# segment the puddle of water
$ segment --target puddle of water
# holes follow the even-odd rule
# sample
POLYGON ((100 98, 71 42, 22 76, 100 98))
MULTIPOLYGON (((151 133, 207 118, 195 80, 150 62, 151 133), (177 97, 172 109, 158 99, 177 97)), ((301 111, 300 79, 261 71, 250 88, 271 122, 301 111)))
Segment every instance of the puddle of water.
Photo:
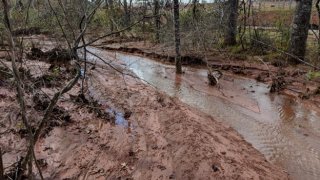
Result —
POLYGON ((128 128, 127 127, 129 126, 128 121, 129 120, 125 119, 124 114, 121 112, 117 111, 113 109, 107 109, 106 111, 109 113, 113 114, 115 117, 115 125, 118 125, 124 127, 128 128))
MULTIPOLYGON (((221 88, 207 86, 207 71, 203 69, 186 68, 185 73, 181 76, 176 76, 174 66, 159 63, 146 58, 118 53, 113 54, 110 58, 110 52, 102 51, 92 48, 91 50, 97 52, 106 59, 114 59, 114 56, 123 63, 140 78, 146 81, 171 96, 177 97, 183 102, 192 106, 212 116, 217 120, 223 121, 229 124, 235 129, 270 161, 283 167, 290 175, 291 179, 301 179, 316 180, 320 179, 320 110, 297 99, 281 95, 269 94, 269 89, 266 84, 259 83, 253 80, 229 75, 225 75, 220 82, 221 88)), ((118 123, 124 122, 120 116, 118 123)))
MULTIPOLYGON (((130 120, 126 119, 124 113, 114 108, 111 108, 106 98, 103 97, 103 94, 100 89, 96 88, 94 84, 91 80, 87 81, 90 83, 88 90, 89 91, 89 95, 94 99, 103 107, 105 107, 105 112, 109 113, 113 115, 114 115, 114 122, 112 122, 115 126, 120 127, 126 129, 127 133, 131 134, 133 136, 130 138, 134 139, 135 134, 136 133, 132 131, 138 126, 132 124, 130 120)), ((90 77, 86 77, 89 78, 90 80, 90 77)), ((121 133, 123 132, 118 132, 121 133)))

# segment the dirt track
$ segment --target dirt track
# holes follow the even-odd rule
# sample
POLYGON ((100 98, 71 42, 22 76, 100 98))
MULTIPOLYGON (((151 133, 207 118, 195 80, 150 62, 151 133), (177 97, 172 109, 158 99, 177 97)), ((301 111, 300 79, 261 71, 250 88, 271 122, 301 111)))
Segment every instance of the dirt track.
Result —
MULTIPOLYGON (((112 110, 115 117, 115 125, 105 118, 98 118, 86 108, 80 107, 70 100, 70 95, 65 95, 58 105, 68 111, 71 116, 71 122, 59 127, 54 127, 52 131, 36 144, 36 156, 40 160, 44 176, 50 179, 288 179, 287 174, 280 168, 270 164, 263 156, 249 144, 233 129, 216 121, 212 118, 182 103, 178 100, 167 96, 129 76, 124 77, 107 67, 100 66, 89 72, 88 87, 88 93, 101 103, 102 108, 112 110)), ((23 155, 24 150, 24 140, 19 138, 16 133, 11 132, 0 139, 5 151, 4 158, 5 166, 9 166, 14 161, 18 155, 23 155)), ((11 108, 17 106, 13 103, 1 103, 0 107, 3 125, 8 115, 12 115, 11 108)), ((14 95, 7 87, 2 87, 3 102, 12 102, 14 95)), ((76 95, 79 90, 79 85, 68 94, 76 95)), ((46 89, 42 89, 50 95, 53 91, 46 89)))
POLYGON ((191 108, 174 99, 168 97, 132 78, 126 76, 124 84, 122 77, 109 70, 97 69, 91 72, 89 84, 91 94, 103 104, 124 114, 131 114, 127 123, 123 122, 115 125, 87 117, 87 113, 83 112, 84 116, 75 109, 72 117, 76 122, 64 128, 57 128, 45 139, 38 145, 38 154, 50 158, 46 172, 57 179, 78 177, 92 179, 114 179, 118 178, 141 179, 262 179, 286 179, 287 175, 283 171, 267 162, 261 154, 245 141, 234 130, 191 108))

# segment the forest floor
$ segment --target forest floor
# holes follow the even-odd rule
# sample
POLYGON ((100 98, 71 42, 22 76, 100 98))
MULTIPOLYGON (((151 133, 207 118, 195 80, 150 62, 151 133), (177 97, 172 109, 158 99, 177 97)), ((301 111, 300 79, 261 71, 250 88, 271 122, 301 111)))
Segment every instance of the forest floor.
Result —
MULTIPOLYGON (((247 59, 239 58, 228 55, 228 53, 224 51, 197 52, 195 51, 189 50, 187 51, 182 51, 182 62, 183 66, 200 67, 205 67, 209 66, 211 70, 218 69, 226 72, 230 72, 238 76, 242 76, 254 79, 260 82, 268 84, 273 88, 276 93, 280 93, 308 100, 320 108, 320 77, 309 79, 307 75, 309 71, 314 69, 305 65, 287 66, 282 66, 281 61, 276 59, 272 62, 264 62, 260 56, 253 56, 247 59)), ((163 63, 173 64, 175 60, 175 52, 173 46, 167 46, 163 44, 157 44, 146 42, 133 40, 133 42, 128 39, 124 41, 119 40, 117 41, 104 40, 96 43, 95 47, 98 47, 107 50, 129 53, 154 59, 163 63)))
MULTIPOLYGON (((139 80, 129 75, 124 75, 106 65, 98 64, 94 67, 89 66, 85 82, 87 86, 84 97, 79 95, 81 85, 80 81, 73 89, 62 97, 54 111, 47 129, 43 133, 42 137, 36 144, 36 156, 43 172, 44 176, 50 179, 288 179, 287 174, 280 168, 266 161, 262 154, 255 149, 240 136, 234 129, 191 107, 181 102, 176 98, 170 97, 143 83, 139 80)), ((8 174, 26 151, 26 130, 21 123, 18 104, 15 97, 15 90, 13 86, 11 77, 3 73, 6 69, 1 63, 0 90, 1 101, 0 106, 0 143, 3 153, 4 167, 8 174)), ((26 88, 30 84, 39 84, 31 87, 25 97, 28 110, 28 117, 32 125, 36 124, 42 117, 46 102, 46 98, 33 92, 42 92, 50 97, 72 77, 73 73, 63 68, 59 71, 49 71, 49 64, 35 60, 23 65, 31 71, 25 73, 26 88)), ((9 61, 2 59, 4 63, 10 65, 9 61)))

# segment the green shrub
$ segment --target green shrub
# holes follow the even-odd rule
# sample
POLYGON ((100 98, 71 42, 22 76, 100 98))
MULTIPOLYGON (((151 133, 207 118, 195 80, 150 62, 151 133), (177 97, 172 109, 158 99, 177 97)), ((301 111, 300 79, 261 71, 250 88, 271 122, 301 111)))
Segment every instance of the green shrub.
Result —
POLYGON ((306 75, 308 80, 311 80, 316 78, 320 78, 320 71, 309 71, 306 75))

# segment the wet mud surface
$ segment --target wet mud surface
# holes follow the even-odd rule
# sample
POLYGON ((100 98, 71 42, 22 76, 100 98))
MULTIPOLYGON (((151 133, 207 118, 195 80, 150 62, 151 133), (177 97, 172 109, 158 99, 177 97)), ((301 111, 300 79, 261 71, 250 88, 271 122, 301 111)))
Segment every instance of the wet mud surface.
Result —
POLYGON ((269 86, 251 79, 237 76, 226 72, 219 83, 219 87, 212 87, 208 86, 206 70, 188 67, 184 69, 185 73, 181 76, 176 76, 173 65, 166 65, 142 57, 119 53, 107 53, 100 51, 101 56, 107 56, 111 59, 121 62, 141 79, 171 96, 176 97, 185 103, 202 111, 220 121, 225 122, 235 129, 249 142, 256 148, 265 155, 268 160, 286 169, 292 179, 317 179, 320 177, 319 170, 320 164, 318 143, 320 135, 320 110, 318 106, 312 103, 290 96, 269 93, 269 86))
MULTIPOLYGON (((111 67, 90 57, 91 62, 96 62, 95 68, 89 68, 86 81, 87 86, 85 90, 86 98, 91 98, 97 103, 93 107, 92 104, 84 105, 78 103, 72 98, 78 95, 80 88, 80 83, 71 91, 64 95, 57 105, 69 114, 71 120, 67 124, 55 127, 38 141, 35 148, 36 156, 41 166, 44 176, 48 179, 287 179, 287 174, 279 167, 271 164, 255 149, 248 143, 231 127, 217 120, 197 109, 183 103, 185 100, 177 95, 184 93, 184 77, 175 77, 176 81, 172 83, 176 93, 175 97, 171 97, 151 86, 134 77, 139 73, 124 60, 120 61, 107 51, 100 54, 109 62, 113 61, 111 67), (129 75, 122 75, 113 69, 115 68, 129 75), (108 116, 100 116, 96 112, 105 112, 108 116)), ((2 86, 0 107, 1 115, 1 137, 0 142, 4 152, 3 157, 5 167, 9 167, 25 154, 25 139, 20 137, 16 130, 20 129, 18 113, 19 109, 15 99, 14 90, 9 86, 2 86), (11 126, 12 131, 2 132, 11 126)), ((220 93, 220 90, 216 90, 219 99, 228 100, 227 96, 234 96, 233 104, 253 112, 259 111, 252 100, 240 105, 243 98, 229 92, 220 93)), ((55 88, 41 87, 49 96, 53 95, 55 88)), ((203 89, 194 84, 195 92, 205 93, 210 89, 203 89)), ((31 109, 30 116, 39 117, 35 112, 31 109)), ((169 73, 165 79, 169 80, 173 78, 169 73)), ((139 77, 143 77, 144 72, 142 68, 139 77)), ((170 89, 164 81, 162 86, 170 89)), ((190 101, 196 102, 191 96, 190 101)), ((216 97, 214 92, 211 97, 216 97)), ((43 69, 49 69, 48 65, 43 69)), ((37 67, 33 70, 37 72, 37 67)), ((198 76, 202 76, 200 71, 198 76)), ((160 78, 160 74, 155 75, 160 78)))
MULTIPOLYGON (((276 86, 270 91, 274 90, 274 92, 307 99, 320 107, 320 96, 319 92, 320 86, 320 78, 315 78, 311 80, 307 78, 307 73, 315 69, 303 65, 291 66, 278 66, 284 62, 276 58, 272 61, 266 63, 260 56, 255 56, 244 58, 232 57, 227 52, 221 51, 212 51, 206 53, 189 50, 182 50, 182 64, 186 66, 206 68, 207 65, 213 69, 218 69, 226 71, 238 76, 247 77, 272 86, 276 86)), ((140 41, 140 42, 107 43, 103 42, 98 42, 95 46, 109 51, 118 52, 123 52, 149 58, 167 64, 174 64, 175 56, 174 47, 170 46, 165 46, 161 44, 152 44, 154 43, 140 41)))
MULTIPOLYGON (((176 76, 174 67, 166 62, 160 63, 156 56, 157 62, 144 57, 103 50, 92 47, 88 49, 101 57, 105 62, 89 54, 90 63, 85 81, 86 87, 85 92, 86 98, 94 102, 89 104, 76 102, 74 97, 78 97, 81 85, 80 81, 74 89, 62 97, 58 104, 58 109, 70 116, 68 122, 55 124, 36 145, 36 155, 41 165, 45 177, 53 179, 286 179, 288 171, 290 179, 320 179, 319 143, 320 137, 320 108, 316 101, 302 99, 297 96, 307 89, 301 89, 300 84, 291 87, 296 91, 285 89, 285 94, 293 94, 291 96, 275 93, 269 94, 271 76, 267 74, 267 67, 252 66, 251 70, 261 72, 260 82, 254 80, 256 74, 250 75, 247 69, 237 66, 216 64, 216 68, 225 69, 217 87, 208 86, 207 71, 200 66, 195 67, 185 66, 183 75, 176 76)), ((25 152, 25 140, 21 135, 23 128, 19 115, 19 110, 12 85, 1 81, 0 92, 1 99, 0 106, 1 117, 0 128, 0 142, 4 152, 3 156, 5 168, 9 169, 25 152)), ((43 83, 37 87, 51 96, 56 89, 64 83, 65 79, 56 79, 58 83, 53 83, 48 86, 47 77, 42 74, 51 66, 45 62, 34 60, 27 63, 31 75, 43 83)), ((42 113, 32 109, 32 102, 30 116, 36 121, 42 113)), ((43 41, 45 51, 54 44, 43 41)))

